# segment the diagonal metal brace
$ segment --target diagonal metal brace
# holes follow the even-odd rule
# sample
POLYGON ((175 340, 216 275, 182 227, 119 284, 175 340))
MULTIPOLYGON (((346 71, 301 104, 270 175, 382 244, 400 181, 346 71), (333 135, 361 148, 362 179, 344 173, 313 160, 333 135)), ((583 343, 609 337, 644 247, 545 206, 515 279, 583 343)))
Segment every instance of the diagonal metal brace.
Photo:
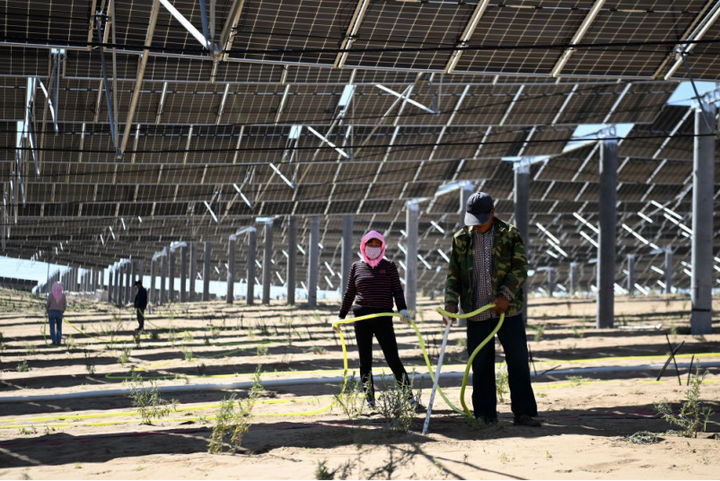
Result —
POLYGON ((106 17, 101 13, 96 13, 96 26, 98 38, 101 45, 99 50, 100 54, 103 75, 103 79, 106 96, 110 127, 112 140, 116 151, 116 155, 120 157, 120 151, 118 148, 115 129, 115 125, 110 91, 107 71, 107 67, 104 53, 103 38, 101 23, 106 17))

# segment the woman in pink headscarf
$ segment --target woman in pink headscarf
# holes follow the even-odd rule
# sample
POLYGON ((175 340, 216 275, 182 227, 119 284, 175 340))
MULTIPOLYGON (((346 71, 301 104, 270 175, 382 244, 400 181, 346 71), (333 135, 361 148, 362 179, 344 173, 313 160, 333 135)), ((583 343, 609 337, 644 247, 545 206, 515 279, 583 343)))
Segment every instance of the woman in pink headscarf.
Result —
MULTIPOLYGON (((386 246, 385 238, 377 231, 370 231, 362 238, 360 246, 362 261, 355 262, 351 267, 346 289, 339 315, 339 319, 344 319, 352 307, 355 317, 378 313, 392 312, 394 302, 405 321, 409 321, 410 316, 408 312, 403 290, 395 263, 383 257, 386 246)), ((375 408, 375 400, 372 373, 372 345, 373 335, 377 338, 386 360, 399 385, 406 387, 414 407, 419 407, 417 401, 413 398, 407 373, 399 357, 398 348, 391 316, 385 316, 353 323, 358 347, 360 363, 360 375, 368 407, 375 408)))
POLYGON ((46 307, 50 326, 50 332, 53 345, 60 345, 62 336, 62 322, 63 314, 67 307, 66 298, 64 294, 62 284, 58 282, 53 284, 51 293, 48 296, 46 307))

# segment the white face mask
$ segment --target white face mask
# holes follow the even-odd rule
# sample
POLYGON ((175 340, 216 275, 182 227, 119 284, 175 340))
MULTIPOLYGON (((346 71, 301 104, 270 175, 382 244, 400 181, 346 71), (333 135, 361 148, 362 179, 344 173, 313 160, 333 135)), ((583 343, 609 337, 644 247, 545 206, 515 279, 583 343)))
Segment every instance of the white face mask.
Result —
POLYGON ((380 256, 382 251, 382 247, 372 247, 366 246, 365 251, 366 256, 370 259, 372 260, 376 259, 380 256))

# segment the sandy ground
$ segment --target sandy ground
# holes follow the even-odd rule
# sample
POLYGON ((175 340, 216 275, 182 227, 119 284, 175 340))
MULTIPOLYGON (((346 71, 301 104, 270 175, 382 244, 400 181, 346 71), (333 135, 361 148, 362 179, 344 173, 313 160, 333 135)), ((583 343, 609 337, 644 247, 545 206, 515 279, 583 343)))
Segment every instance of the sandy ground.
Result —
MULTIPOLYGON (((340 390, 342 371, 342 348, 331 327, 338 306, 322 305, 316 310, 273 304, 269 306, 228 305, 222 302, 177 304, 150 313, 147 333, 136 342, 131 333, 136 324, 130 308, 119 309, 75 296, 66 317, 63 347, 50 347, 41 304, 22 294, 5 291, 0 292, 0 363, 0 479, 317 479, 319 466, 338 479, 717 479, 720 466, 720 337, 716 322, 713 335, 691 336, 689 330, 689 300, 683 298, 617 299, 615 329, 595 329, 595 305, 592 299, 531 299, 529 310, 528 342, 532 353, 533 382, 543 428, 513 427, 508 393, 499 404, 500 424, 488 427, 471 425, 437 396, 428 435, 421 434, 425 414, 416 414, 408 433, 391 431, 381 413, 367 412, 352 420, 336 405, 326 410, 340 390), (233 394, 246 399, 248 382, 259 364, 264 391, 254 408, 250 426, 236 453, 208 454, 208 445, 221 400, 233 394), (696 437, 681 437, 652 407, 665 398, 677 409, 686 396, 690 360, 709 371, 699 394, 702 404, 718 412, 696 437), (176 399, 176 410, 146 426, 129 399, 132 371, 143 378, 144 388, 154 381, 164 399, 176 399), (683 343, 677 355, 678 372, 672 361, 660 381, 655 381, 669 354, 668 342, 674 347, 683 343), (643 431, 654 433, 657 442, 638 445, 627 438, 643 431)), ((453 329, 448 345, 441 384, 450 402, 459 407, 461 377, 467 357, 462 329, 453 329)), ((432 385, 413 329, 402 324, 395 325, 402 358, 408 371, 418 373, 415 385, 427 405, 432 385)), ((417 320, 434 365, 443 335, 434 300, 420 299, 417 320)), ((346 327, 350 369, 357 368, 357 356, 350 327, 346 327)), ((379 347, 376 351, 375 384, 386 367, 379 347)), ((498 344, 498 364, 504 359, 498 344)), ((471 407, 470 387, 465 397, 471 407)))

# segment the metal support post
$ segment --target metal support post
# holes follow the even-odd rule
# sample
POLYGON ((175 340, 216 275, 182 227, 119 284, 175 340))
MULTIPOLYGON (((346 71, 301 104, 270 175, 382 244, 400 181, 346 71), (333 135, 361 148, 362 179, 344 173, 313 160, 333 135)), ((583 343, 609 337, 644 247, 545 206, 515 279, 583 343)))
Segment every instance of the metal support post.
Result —
POLYGON ((264 256, 263 263, 263 283, 262 304, 270 304, 270 296, 272 281, 272 264, 273 242, 273 221, 267 221, 264 228, 265 236, 264 256))
POLYGON ((669 247, 665 249, 665 294, 672 294, 673 278, 673 249, 669 247))
POLYGON ((629 296, 633 296, 635 289, 635 254, 627 254, 627 288, 629 296))
POLYGON ((227 283, 226 302, 231 305, 234 301, 234 291, 235 275, 236 259, 235 259, 237 244, 235 235, 231 235, 229 238, 228 247, 228 256, 227 279, 227 283))
POLYGON ((180 302, 188 302, 187 289, 187 263, 188 251, 187 242, 181 246, 180 265, 180 302))
POLYGON ((714 165, 716 161, 715 154, 715 139, 717 134, 716 121, 717 109, 714 104, 702 101, 695 112, 695 125, 692 204, 692 239, 691 262, 692 266, 691 285, 691 301, 692 305, 691 322, 691 334, 696 335, 710 334, 712 330, 712 295, 713 271, 714 203, 715 178, 714 165))
POLYGON ((295 305, 295 292, 297 263, 297 219, 294 215, 289 217, 288 232, 288 247, 287 270, 287 301, 288 305, 295 305))
POLYGON ((311 224, 310 232, 308 268, 308 281, 307 285, 308 291, 307 295, 308 301, 308 307, 313 308, 317 307, 317 292, 319 269, 319 252, 320 230, 320 220, 319 216, 311 216, 310 220, 311 224))
POLYGON ((197 267, 197 242, 191 242, 190 245, 189 273, 189 286, 188 291, 189 295, 188 298, 191 302, 197 300, 196 289, 197 267))
POLYGON ((419 206, 417 202, 409 201, 406 204, 406 232, 407 236, 406 249, 406 260, 405 285, 407 306, 409 310, 415 311, 417 304, 417 294, 418 238, 419 206))
POLYGON ((148 292, 149 296, 148 302, 151 306, 156 300, 156 263, 153 258, 150 262, 150 284, 148 292))
POLYGON ((617 234, 616 228, 617 214, 616 206, 617 190, 617 140, 615 140, 615 128, 609 128, 601 136, 613 138, 600 141, 600 161, 599 172, 600 176, 599 193, 599 224, 597 275, 598 303, 596 328, 612 328, 614 324, 614 295, 615 273, 615 254, 617 234))
POLYGON ((548 289, 549 297, 554 297, 555 277, 555 268, 550 266, 547 270, 547 275, 548 289))
POLYGON ((211 241, 205 241, 204 246, 204 255, 203 278, 203 288, 202 301, 210 301, 210 287, 211 265, 211 241))
MULTIPOLYGON (((474 189, 472 184, 468 183, 464 184, 460 190, 459 207, 459 215, 458 224, 459 228, 463 228, 465 225, 465 217, 467 202, 470 196, 474 193, 474 189)), ((467 326, 467 319, 457 319, 456 322, 457 327, 463 328, 467 326)), ((460 314, 462 312, 462 308, 458 306, 460 314)))
POLYGON ((248 229, 248 241, 247 266, 247 276, 246 299, 247 305, 254 305, 255 270, 257 238, 256 227, 252 227, 248 229))
POLYGON ((351 214, 345 214, 343 218, 342 249, 341 274, 341 284, 340 295, 343 296, 347 288, 351 268, 353 261, 353 232, 354 216, 351 214))
POLYGON ((577 292, 577 266, 578 266, 577 262, 571 262, 570 265, 570 294, 574 296, 577 292))
MULTIPOLYGON (((524 162, 519 162, 514 165, 514 204, 515 224, 521 236, 524 243, 527 258, 530 258, 529 216, 529 195, 530 173, 530 166, 524 162)), ((526 325, 528 321, 527 316, 527 304, 528 300, 527 293, 527 281, 522 285, 523 301, 522 316, 526 325)))
POLYGON ((176 301, 175 286, 175 255, 174 251, 172 247, 168 247, 167 251, 168 263, 168 286, 168 301, 172 303, 176 301))
POLYGON ((166 292, 168 265, 167 252, 168 248, 166 246, 163 250, 163 254, 161 258, 161 263, 160 286, 160 295, 158 301, 158 305, 164 305, 167 301, 167 290, 166 292))

